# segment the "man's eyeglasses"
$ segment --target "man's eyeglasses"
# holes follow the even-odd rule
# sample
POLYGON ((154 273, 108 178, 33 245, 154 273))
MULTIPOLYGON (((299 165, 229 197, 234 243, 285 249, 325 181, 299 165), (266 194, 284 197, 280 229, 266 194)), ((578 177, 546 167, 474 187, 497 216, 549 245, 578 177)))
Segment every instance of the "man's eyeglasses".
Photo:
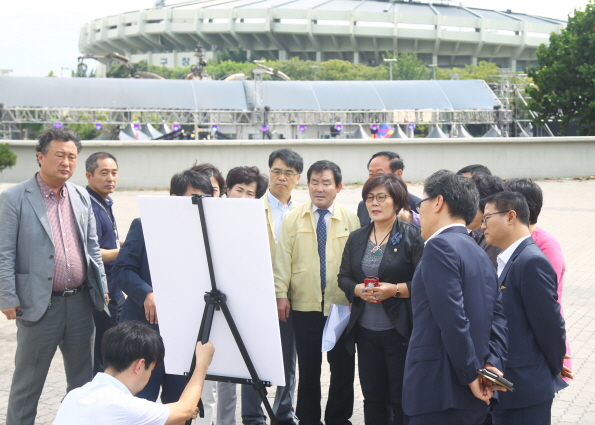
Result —
POLYGON ((420 213, 420 209, 421 205, 423 202, 434 198, 435 197, 430 197, 423 199, 416 203, 415 204, 415 209, 417 213, 420 213))
POLYGON ((283 171, 278 169, 274 169, 269 171, 274 175, 278 177, 282 175, 282 174, 287 178, 293 178, 293 177, 298 175, 298 173, 295 173, 289 170, 283 171))
POLYGON ((388 195, 384 193, 379 193, 375 195, 371 193, 368 193, 366 197, 366 201, 367 203, 371 203, 376 199, 379 203, 383 203, 386 199, 388 195))
POLYGON ((481 219, 481 224, 486 224, 487 226, 487 218, 493 215, 511 212, 513 210, 503 210, 505 211, 501 211, 493 213, 483 215, 481 219))

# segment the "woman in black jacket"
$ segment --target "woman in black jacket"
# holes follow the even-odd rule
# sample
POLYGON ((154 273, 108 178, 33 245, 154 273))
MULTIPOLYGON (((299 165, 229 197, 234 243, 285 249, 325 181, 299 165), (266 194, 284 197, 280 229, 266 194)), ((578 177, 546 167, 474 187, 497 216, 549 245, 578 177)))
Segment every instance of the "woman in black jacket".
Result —
POLYGON ((357 343, 359 375, 364 399, 364 413, 366 425, 402 424, 404 415, 401 404, 403 375, 407 348, 412 328, 411 303, 409 297, 409 287, 416 267, 421 257, 424 244, 419 228, 398 219, 397 214, 401 208, 408 210, 409 206, 407 187, 400 177, 394 174, 378 174, 367 181, 363 188, 362 195, 372 221, 369 225, 351 233, 345 247, 338 279, 340 287, 352 304, 350 321, 345 331, 347 348, 351 353, 355 353, 355 343, 357 343), (370 276, 378 277, 378 286, 366 286, 364 280, 370 276))

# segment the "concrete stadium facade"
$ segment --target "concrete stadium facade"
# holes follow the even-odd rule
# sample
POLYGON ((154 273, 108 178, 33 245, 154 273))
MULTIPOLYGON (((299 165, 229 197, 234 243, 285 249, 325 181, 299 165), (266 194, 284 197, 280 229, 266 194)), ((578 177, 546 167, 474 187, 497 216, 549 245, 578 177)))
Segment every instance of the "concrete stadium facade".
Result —
POLYGON ((216 50, 244 48, 252 59, 263 58, 285 60, 292 57, 320 61, 340 59, 355 63, 380 64, 383 52, 416 53, 424 63, 445 67, 472 65, 484 60, 497 63, 500 67, 520 70, 536 62, 535 52, 540 44, 547 43, 549 35, 565 27, 565 21, 531 15, 465 7, 448 2, 440 2, 361 0, 200 0, 159 8, 141 10, 100 18, 87 23, 80 32, 79 47, 84 54, 115 52, 127 55, 134 63, 145 59, 149 64, 171 67, 195 64, 194 49, 197 43, 201 43, 207 52, 207 57, 216 50))

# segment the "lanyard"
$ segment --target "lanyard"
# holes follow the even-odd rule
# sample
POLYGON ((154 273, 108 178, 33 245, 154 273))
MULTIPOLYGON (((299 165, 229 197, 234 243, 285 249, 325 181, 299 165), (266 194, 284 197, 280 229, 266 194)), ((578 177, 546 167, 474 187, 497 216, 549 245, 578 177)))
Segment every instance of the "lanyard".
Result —
POLYGON ((93 201, 103 209, 111 224, 115 235, 117 248, 118 249, 120 248, 120 244, 118 235, 117 226, 114 219, 113 221, 112 219, 106 208, 98 200, 93 197, 95 196, 90 196, 91 200, 93 201))

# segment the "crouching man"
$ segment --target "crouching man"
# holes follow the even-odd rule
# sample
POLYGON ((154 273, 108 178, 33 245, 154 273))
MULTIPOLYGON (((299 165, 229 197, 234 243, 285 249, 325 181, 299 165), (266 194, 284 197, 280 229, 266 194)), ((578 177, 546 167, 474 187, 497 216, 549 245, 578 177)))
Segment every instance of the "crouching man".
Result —
POLYGON ((207 369, 214 353, 214 347, 210 342, 204 345, 197 343, 196 350, 196 368, 189 382, 177 402, 166 404, 159 404, 143 399, 134 397, 147 383, 154 368, 163 362, 165 349, 161 338, 158 333, 145 324, 137 321, 127 321, 119 324, 105 333, 102 344, 102 352, 106 372, 97 374, 93 380, 82 387, 71 391, 62 402, 53 425, 95 424, 100 425, 134 424, 151 425, 176 424, 196 417, 198 412, 197 405, 201 394, 207 369))

